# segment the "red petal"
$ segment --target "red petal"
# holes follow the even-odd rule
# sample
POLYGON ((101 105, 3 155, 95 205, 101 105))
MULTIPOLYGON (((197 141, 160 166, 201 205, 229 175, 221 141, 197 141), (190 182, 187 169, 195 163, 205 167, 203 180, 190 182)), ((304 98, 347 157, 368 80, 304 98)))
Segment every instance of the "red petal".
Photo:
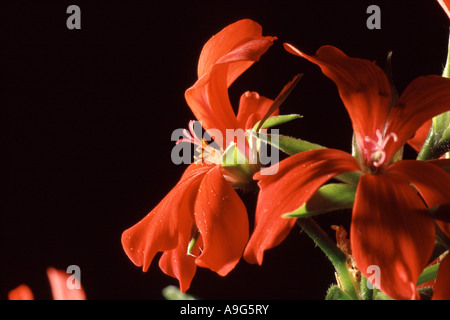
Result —
POLYGON ((71 289, 68 284, 76 284, 70 278, 75 276, 64 271, 49 267, 47 270, 47 274, 50 284, 53 297, 54 300, 86 300, 86 296, 84 290, 81 286, 79 283, 79 288, 75 287, 71 289))
POLYGON ((169 193, 150 213, 134 226, 124 231, 122 235, 122 245, 127 255, 136 266, 143 266, 143 271, 147 271, 154 256, 157 252, 171 250, 177 247, 178 241, 179 233, 186 233, 190 235, 193 218, 193 211, 195 198, 202 178, 213 166, 203 165, 191 164, 186 170, 181 179, 178 183, 169 193))
POLYGON ((409 182, 411 182, 421 195, 425 201, 429 208, 439 205, 449 203, 450 201, 450 174, 436 165, 422 161, 410 160, 404 160, 395 163, 390 166, 387 173, 400 175, 407 178, 409 182))
POLYGON ((450 18, 450 0, 438 0, 439 3, 444 10, 448 17, 450 18))
MULTIPOLYGON (((264 97, 255 92, 247 92, 241 95, 237 117, 239 124, 240 128, 247 129, 251 129, 259 121, 260 121, 271 106, 273 102, 273 100, 264 97)), ((278 109, 274 115, 278 114, 278 109)))
POLYGON ((11 300, 34 300, 34 297, 32 292, 30 288, 26 285, 22 284, 17 287, 9 292, 8 295, 8 299, 11 300))
POLYGON ((394 299, 415 299, 419 297, 415 287, 419 276, 427 263, 434 248, 434 229, 433 220, 427 215, 426 208, 420 197, 401 175, 388 175, 363 175, 360 179, 356 195, 352 218, 350 238, 353 257, 360 271, 369 279, 374 278, 370 266, 376 266, 380 269, 379 282, 381 290, 394 299))
POLYGON ((263 175, 264 170, 253 177, 259 181, 260 193, 259 193, 255 219, 255 228, 244 254, 244 258, 250 263, 262 264, 264 251, 280 244, 286 237, 295 223, 295 219, 282 218, 283 214, 291 212, 305 203, 317 189, 330 179, 339 174, 351 171, 359 171, 359 167, 355 159, 350 155, 342 151, 331 149, 321 149, 299 153, 280 162, 278 172, 274 175, 263 175))
POLYGON ((367 136, 376 140, 376 130, 383 131, 390 107, 391 99, 391 92, 389 83, 383 71, 374 63, 368 60, 349 57, 337 48, 330 46, 323 46, 317 51, 315 56, 310 56, 305 54, 289 44, 284 44, 286 51, 304 58, 318 65, 326 76, 333 80, 337 86, 341 98, 348 112, 352 122, 357 144, 362 152, 364 144, 364 138, 367 136))
POLYGON ((233 269, 239 261, 248 239, 249 233, 249 229, 247 213, 245 206, 240 198, 228 182, 223 177, 219 167, 216 167, 206 174, 201 184, 195 206, 195 218, 196 224, 201 234, 203 242, 203 251, 196 260, 197 265, 203 267, 208 268, 223 276, 233 269))
MULTIPOLYGON (((248 19, 243 19, 229 25, 216 34, 206 42, 201 52, 198 64, 198 78, 200 78, 209 71, 215 65, 218 60, 236 48, 250 40, 262 37, 262 27, 255 21, 248 19)), ((240 73, 244 72, 246 68, 244 67, 240 73)), ((235 77, 239 76, 239 73, 235 77)))
POLYGON ((395 143, 389 144, 389 148, 385 148, 386 154, 386 159, 390 159, 398 150, 402 146, 406 143, 425 122, 433 117, 446 111, 450 110, 450 79, 434 75, 416 78, 413 82, 411 82, 400 97, 399 101, 392 109, 389 116, 389 120, 387 124, 386 134, 393 132, 397 135, 398 139, 395 143))
POLYGON ((199 79, 193 86, 186 91, 185 96, 187 102, 197 119, 202 122, 202 126, 207 130, 212 129, 219 129, 224 135, 226 129, 237 129, 239 126, 234 112, 229 100, 228 92, 228 88, 234 80, 255 62, 259 60, 260 56, 266 52, 276 38, 272 37, 262 37, 261 28, 257 23, 247 19, 236 22, 214 36, 205 46, 200 57, 199 66, 199 79))
POLYGON ((434 291, 432 299, 435 300, 450 300, 450 254, 447 255, 440 264, 437 277, 436 279, 436 283, 434 287, 434 291))
POLYGON ((189 254, 187 252, 190 239, 185 237, 185 235, 180 234, 180 237, 178 245, 175 249, 169 251, 165 251, 162 255, 159 261, 159 267, 164 273, 178 279, 181 292, 186 292, 189 288, 196 271, 197 267, 195 263, 195 255, 199 255, 199 244, 201 243, 201 239, 197 239, 196 250, 189 254))
POLYGON ((412 138, 408 140, 408 144, 412 147, 418 152, 420 152, 422 148, 424 142, 428 135, 430 128, 432 124, 432 120, 431 119, 427 121, 416 131, 416 132, 412 138))

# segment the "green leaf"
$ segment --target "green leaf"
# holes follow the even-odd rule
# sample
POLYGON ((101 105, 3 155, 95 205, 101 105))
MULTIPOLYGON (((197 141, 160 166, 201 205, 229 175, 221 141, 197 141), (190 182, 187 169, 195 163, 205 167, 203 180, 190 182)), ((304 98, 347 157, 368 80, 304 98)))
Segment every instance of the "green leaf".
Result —
POLYGON ((334 286, 330 287, 327 293, 325 300, 353 300, 350 296, 343 291, 337 286, 334 286))
POLYGON ((313 216, 340 209, 345 209, 352 208, 353 206, 356 190, 356 186, 340 183, 330 183, 319 188, 307 202, 298 209, 282 216, 288 218, 303 218, 313 216))
POLYGON ((186 293, 182 293, 179 288, 178 288, 174 286, 167 286, 162 290, 162 294, 166 300, 198 300, 200 299, 192 295, 186 293))
MULTIPOLYGON (((293 114, 289 115, 285 115, 273 116, 267 119, 263 124, 260 129, 265 129, 280 125, 296 119, 302 118, 302 116, 297 114, 293 114)), ((253 131, 257 132, 256 131, 260 124, 260 121, 258 121, 253 128, 253 131)))

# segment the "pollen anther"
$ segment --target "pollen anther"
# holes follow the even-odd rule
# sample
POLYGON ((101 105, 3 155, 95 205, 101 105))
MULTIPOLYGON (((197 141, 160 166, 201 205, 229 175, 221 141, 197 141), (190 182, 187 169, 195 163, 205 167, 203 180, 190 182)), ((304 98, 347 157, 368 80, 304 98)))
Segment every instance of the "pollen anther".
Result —
POLYGON ((392 132, 387 135, 383 137, 383 135, 380 130, 376 130, 377 141, 367 136, 365 138, 365 142, 370 143, 370 147, 364 150, 365 154, 368 155, 368 160, 372 162, 373 166, 379 167, 383 164, 386 159, 386 153, 384 150, 385 146, 391 137, 395 143, 398 139, 396 134, 392 132))
POLYGON ((210 145, 203 139, 199 138, 194 129, 195 120, 191 120, 189 123, 189 131, 185 129, 183 131, 184 138, 179 139, 176 143, 177 144, 181 142, 186 142, 191 143, 197 146, 196 151, 199 155, 194 156, 194 164, 201 164, 204 162, 208 164, 220 164, 223 152, 220 150, 215 148, 210 145))

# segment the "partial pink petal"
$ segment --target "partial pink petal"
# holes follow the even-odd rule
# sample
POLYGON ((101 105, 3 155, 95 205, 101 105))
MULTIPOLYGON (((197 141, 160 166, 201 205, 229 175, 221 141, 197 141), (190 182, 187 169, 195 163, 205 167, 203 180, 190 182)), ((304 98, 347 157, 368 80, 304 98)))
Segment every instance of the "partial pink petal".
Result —
POLYGON ((416 288, 418 277, 426 266, 433 250, 435 237, 433 221, 428 214, 427 209, 419 196, 403 175, 387 174, 383 175, 363 175, 360 179, 356 195, 353 211, 350 236, 352 253, 358 268, 368 278, 373 278, 372 267, 377 266, 380 271, 378 284, 383 292, 395 299, 415 299, 419 298, 416 288))
POLYGON ((286 51, 304 58, 318 65, 324 74, 335 82, 342 100, 352 121, 356 142, 361 152, 364 148, 364 139, 366 136, 376 140, 376 130, 383 131, 390 107, 391 99, 391 92, 389 84, 384 72, 374 63, 368 60, 349 57, 337 48, 330 46, 323 46, 317 51, 315 56, 310 56, 305 54, 289 44, 284 44, 286 51))
POLYGON ((238 195, 227 181, 223 177, 219 165, 206 174, 201 184, 195 206, 195 220, 203 241, 203 249, 200 255, 196 260, 197 266, 208 268, 223 276, 229 273, 239 261, 241 257, 249 236, 249 227, 247 213, 245 206, 238 195))
POLYGON ((9 292, 8 295, 8 299, 11 300, 34 300, 34 298, 33 294, 31 290, 27 285, 23 284, 22 284, 17 287, 9 292))
POLYGON ((171 250, 176 248, 178 243, 179 233, 191 233, 189 221, 193 222, 193 211, 195 199, 201 181, 204 176, 213 166, 203 165, 191 164, 186 170, 181 179, 177 184, 161 202, 145 217, 135 225, 123 232, 121 240, 124 251, 135 265, 143 267, 143 271, 147 271, 154 257, 157 252, 171 250))
POLYGON ((86 296, 84 290, 79 282, 81 280, 72 278, 76 276, 62 270, 58 270, 54 268, 50 267, 47 270, 47 274, 50 284, 53 297, 54 300, 86 300, 86 296))
POLYGON ((264 251, 274 247, 281 243, 289 233, 295 223, 295 219, 282 218, 282 215, 293 211, 303 205, 319 187, 335 176, 344 172, 359 171, 359 166, 355 159, 349 154, 339 150, 329 149, 321 149, 299 153, 279 162, 278 172, 274 175, 263 175, 269 168, 255 174, 254 178, 259 181, 260 192, 258 198, 255 220, 255 229, 245 250, 244 257, 247 262, 262 264, 264 251))

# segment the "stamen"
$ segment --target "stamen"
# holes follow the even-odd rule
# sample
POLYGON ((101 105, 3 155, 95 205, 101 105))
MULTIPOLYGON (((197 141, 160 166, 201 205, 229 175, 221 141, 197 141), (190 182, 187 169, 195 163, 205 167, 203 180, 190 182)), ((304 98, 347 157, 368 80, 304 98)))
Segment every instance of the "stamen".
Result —
POLYGON ((398 139, 396 134, 392 132, 387 135, 383 138, 383 136, 380 130, 376 130, 377 141, 367 136, 365 137, 364 141, 373 144, 368 148, 364 148, 364 153, 368 156, 368 160, 372 162, 373 166, 379 167, 383 164, 386 159, 386 153, 384 150, 385 146, 391 137, 395 143, 398 139))
POLYGON ((220 164, 222 155, 223 154, 222 150, 217 149, 208 144, 204 139, 200 139, 197 135, 194 129, 195 120, 191 120, 188 125, 189 131, 185 129, 183 131, 184 138, 179 139, 176 143, 177 144, 181 142, 186 142, 191 143, 197 146, 196 150, 200 155, 194 156, 195 164, 201 164, 204 162, 208 164, 220 164))
POLYGON ((192 144, 201 146, 203 144, 203 140, 198 137, 194 129, 195 120, 191 120, 188 125, 189 129, 189 133, 187 129, 183 129, 183 134, 185 137, 178 140, 176 143, 177 144, 181 142, 187 142, 192 143, 192 144))

